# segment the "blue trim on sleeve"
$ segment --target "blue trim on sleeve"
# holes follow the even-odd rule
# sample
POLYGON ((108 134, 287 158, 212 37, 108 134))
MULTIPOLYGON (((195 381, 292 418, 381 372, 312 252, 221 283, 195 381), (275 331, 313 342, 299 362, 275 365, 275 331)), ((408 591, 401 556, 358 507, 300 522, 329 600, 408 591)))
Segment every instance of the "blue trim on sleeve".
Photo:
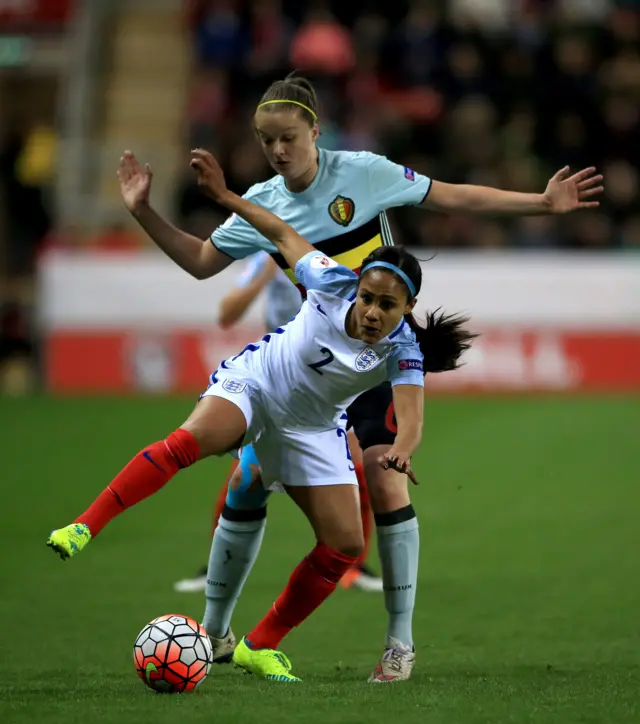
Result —
POLYGON ((421 205, 427 198, 431 190, 433 182, 433 181, 434 180, 429 178, 429 185, 426 192, 423 197, 420 203, 421 205))
POLYGON ((235 261, 239 259, 239 257, 235 257, 231 256, 228 252, 223 251, 215 242, 212 234, 210 237, 210 240, 215 249, 220 253, 223 254, 229 258, 233 261, 235 261))
POLYGON ((390 340, 396 337, 403 329, 407 321, 403 318, 401 322, 397 328, 389 335, 388 339, 390 340))
POLYGON ((391 386, 393 387, 399 385, 414 385, 420 387, 424 387, 424 376, 418 372, 416 375, 398 377, 390 380, 391 386))

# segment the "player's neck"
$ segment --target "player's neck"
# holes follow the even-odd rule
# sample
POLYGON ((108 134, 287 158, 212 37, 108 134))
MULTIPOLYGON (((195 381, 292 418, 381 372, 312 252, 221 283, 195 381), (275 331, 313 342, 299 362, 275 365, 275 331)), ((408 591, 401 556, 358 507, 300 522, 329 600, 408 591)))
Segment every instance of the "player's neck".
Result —
POLYGON ((293 193, 299 193, 305 191, 312 183, 318 173, 319 165, 319 156, 317 151, 310 167, 298 178, 290 180, 285 180, 285 184, 288 190, 293 193))
POLYGON ((345 317, 345 331, 348 336, 353 339, 359 339, 359 336, 357 334, 357 323, 354 316, 353 311, 355 305, 352 304, 347 313, 345 317))

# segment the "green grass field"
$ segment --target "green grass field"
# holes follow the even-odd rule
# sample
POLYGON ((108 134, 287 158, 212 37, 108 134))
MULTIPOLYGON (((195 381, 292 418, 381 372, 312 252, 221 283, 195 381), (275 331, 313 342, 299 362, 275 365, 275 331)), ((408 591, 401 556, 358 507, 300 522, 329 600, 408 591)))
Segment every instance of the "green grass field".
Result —
MULTIPOLYGON (((364 683, 383 644, 385 621, 382 596, 341 590, 282 645, 306 683, 298 687, 267 685, 227 667, 215 667, 201 690, 189 696, 158 696, 147 690, 134 673, 131 649, 136 634, 149 619, 171 611, 201 618, 202 596, 173 593, 171 584, 207 559, 211 503, 228 464, 223 460, 207 461, 184 473, 157 496, 119 518, 79 557, 63 564, 44 544, 50 529, 69 523, 142 445, 166 435, 189 413, 193 400, 151 399, 0 400, 2 471, 0 602, 0 723, 108 723, 231 722, 254 723, 383 722, 445 724, 640 722, 640 398, 441 399, 429 402, 424 446, 414 465, 423 484, 412 492, 421 523, 422 554, 415 631, 418 661, 411 683, 377 687, 364 683)), ((264 613, 312 541, 305 520, 283 495, 272 501, 264 549, 237 612, 234 629, 241 634, 264 613)))

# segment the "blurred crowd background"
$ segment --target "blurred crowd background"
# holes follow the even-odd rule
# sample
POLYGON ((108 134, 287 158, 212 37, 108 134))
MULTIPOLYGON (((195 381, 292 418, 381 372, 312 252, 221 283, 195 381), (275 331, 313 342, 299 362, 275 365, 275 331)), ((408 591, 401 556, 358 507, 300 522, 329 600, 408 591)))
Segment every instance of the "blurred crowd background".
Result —
POLYGON ((560 219, 536 218, 511 221, 446 218, 405 208, 391 217, 398 241, 431 249, 507 249, 634 250, 640 245, 640 0, 311 0, 305 3, 283 0, 55 0, 0 2, 0 357, 32 353, 29 286, 39 252, 51 246, 139 249, 149 243, 132 227, 118 203, 114 172, 118 154, 129 146, 154 165, 157 204, 182 227, 204 237, 223 219, 218 209, 197 191, 185 162, 188 149, 197 145, 211 149, 222 159, 231 187, 240 192, 271 175, 253 135, 251 120, 256 103, 268 84, 295 69, 315 82, 320 98, 321 146, 334 149, 371 150, 440 180, 540 192, 558 167, 596 165, 606 176, 606 199, 600 210, 560 219))
MULTIPOLYGON (((527 219, 511 223, 448 218, 404 210, 393 218, 405 242, 439 248, 498 247, 629 248, 640 240, 639 167, 640 153, 640 3, 600 0, 472 0, 385 2, 312 0, 308 3, 261 0, 246 5, 238 0, 199 0, 192 3, 189 21, 197 65, 188 103, 189 125, 188 143, 214 149, 222 156, 236 190, 243 191, 256 179, 270 174, 256 148, 249 121, 257 100, 271 81, 296 68, 316 82, 320 96, 323 147, 375 151, 442 181, 474 183, 526 191, 543 191, 548 178, 560 167, 597 165, 605 174, 608 200, 601 213, 578 215, 563 220, 527 219)), ((185 221, 203 205, 196 191, 185 178, 178 210, 185 221)))

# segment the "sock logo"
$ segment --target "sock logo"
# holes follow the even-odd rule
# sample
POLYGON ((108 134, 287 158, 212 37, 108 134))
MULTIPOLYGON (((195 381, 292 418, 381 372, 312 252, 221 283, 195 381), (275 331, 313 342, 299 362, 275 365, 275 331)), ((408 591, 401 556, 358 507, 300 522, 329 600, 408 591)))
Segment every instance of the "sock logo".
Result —
POLYGON ((392 587, 384 586, 383 589, 385 591, 390 592, 394 592, 407 591, 412 589, 412 584, 406 584, 408 585, 394 586, 396 587, 390 586, 392 587))
POLYGON ((150 453, 148 452, 150 451, 146 451, 144 452, 143 453, 143 457, 148 461, 161 472, 165 473, 164 469, 152 458, 150 453))
POLYGON ((232 555, 230 550, 229 549, 225 549, 225 554, 226 558, 224 562, 224 566, 225 565, 232 560, 232 555))
POLYGON ((214 587, 226 588, 227 584, 227 583, 223 582, 215 581, 208 579, 207 580, 207 585, 214 587))

